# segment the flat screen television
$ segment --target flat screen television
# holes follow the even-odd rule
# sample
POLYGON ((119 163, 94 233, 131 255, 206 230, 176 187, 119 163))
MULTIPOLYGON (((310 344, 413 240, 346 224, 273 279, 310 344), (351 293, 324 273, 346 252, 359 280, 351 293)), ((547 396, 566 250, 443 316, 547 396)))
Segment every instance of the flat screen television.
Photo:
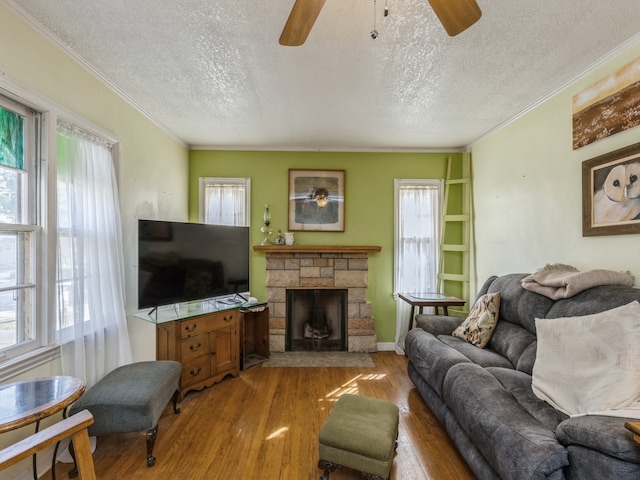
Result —
POLYGON ((249 264, 250 248, 249 227, 216 225, 149 220, 138 220, 138 308, 142 309, 196 300, 232 295, 232 300, 238 294, 242 300, 249 289, 249 264))

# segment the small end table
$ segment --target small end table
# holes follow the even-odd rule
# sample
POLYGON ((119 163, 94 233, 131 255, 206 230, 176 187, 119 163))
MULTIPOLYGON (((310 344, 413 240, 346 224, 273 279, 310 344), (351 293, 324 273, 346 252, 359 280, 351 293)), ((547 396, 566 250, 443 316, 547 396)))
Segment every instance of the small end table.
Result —
MULTIPOLYGON (((0 433, 7 432, 35 422, 37 433, 41 420, 63 410, 63 417, 66 418, 66 408, 83 394, 86 386, 83 380, 68 376, 52 376, 0 385, 0 433)), ((55 466, 57 450, 56 444, 52 462, 52 478, 55 480, 55 466)), ((33 454, 33 472, 34 480, 38 478, 36 466, 36 455, 33 454)))
POLYGON ((398 296, 403 300, 411 305, 410 321, 408 330, 412 329, 414 319, 415 307, 418 307, 418 314, 423 314, 423 307, 435 307, 435 313, 438 314, 438 307, 443 307, 444 315, 448 315, 448 306, 464 306, 466 302, 463 300, 456 297, 435 293, 430 293, 399 293, 398 296))

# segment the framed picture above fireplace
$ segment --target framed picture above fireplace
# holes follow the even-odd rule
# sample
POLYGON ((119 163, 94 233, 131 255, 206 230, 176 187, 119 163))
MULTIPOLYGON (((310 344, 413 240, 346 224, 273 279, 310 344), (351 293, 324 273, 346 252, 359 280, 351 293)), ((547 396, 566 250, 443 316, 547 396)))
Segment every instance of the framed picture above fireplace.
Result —
POLYGON ((345 202, 345 170, 325 170, 289 169, 288 226, 289 231, 310 231, 343 232, 345 228, 344 212, 345 202))

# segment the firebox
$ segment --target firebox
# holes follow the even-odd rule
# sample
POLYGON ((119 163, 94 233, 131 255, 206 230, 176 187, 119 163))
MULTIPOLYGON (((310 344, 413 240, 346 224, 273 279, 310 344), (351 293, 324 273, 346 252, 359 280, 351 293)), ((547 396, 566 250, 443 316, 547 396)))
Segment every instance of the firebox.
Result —
POLYGON ((285 351, 347 351, 347 321, 348 289, 286 289, 286 318, 285 351))

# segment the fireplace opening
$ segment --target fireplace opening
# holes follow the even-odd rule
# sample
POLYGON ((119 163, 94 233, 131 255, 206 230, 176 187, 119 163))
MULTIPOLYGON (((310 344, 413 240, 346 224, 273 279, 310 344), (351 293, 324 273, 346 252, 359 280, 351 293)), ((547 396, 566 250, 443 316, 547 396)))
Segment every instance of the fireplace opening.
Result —
POLYGON ((347 351, 347 303, 348 293, 347 289, 287 289, 286 294, 286 318, 285 351, 347 351))

